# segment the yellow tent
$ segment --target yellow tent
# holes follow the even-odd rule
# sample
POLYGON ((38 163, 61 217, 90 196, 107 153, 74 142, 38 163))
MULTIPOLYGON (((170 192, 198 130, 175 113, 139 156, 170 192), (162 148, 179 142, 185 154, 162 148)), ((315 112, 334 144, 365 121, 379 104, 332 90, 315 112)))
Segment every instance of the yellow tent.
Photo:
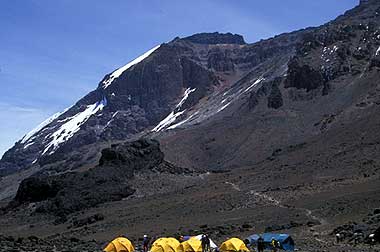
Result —
POLYGON ((178 247, 179 249, 180 244, 178 240, 174 238, 158 238, 152 245, 152 246, 150 250, 152 252, 178 252, 178 247))
POLYGON ((181 243, 179 247, 179 252, 202 252, 202 245, 200 240, 193 237, 188 240, 184 242, 181 243))
POLYGON ((222 243, 222 245, 220 247, 220 251, 223 252, 232 252, 243 251, 248 252, 249 250, 243 241, 237 238, 232 238, 222 243))
POLYGON ((109 243, 103 251, 106 252, 131 252, 135 251, 135 250, 131 242, 126 238, 122 237, 118 237, 109 243))

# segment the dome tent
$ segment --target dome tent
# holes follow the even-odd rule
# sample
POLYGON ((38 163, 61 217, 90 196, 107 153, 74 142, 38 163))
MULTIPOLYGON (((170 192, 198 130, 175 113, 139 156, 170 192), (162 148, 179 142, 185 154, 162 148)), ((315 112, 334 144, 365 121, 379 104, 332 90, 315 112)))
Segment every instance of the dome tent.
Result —
MULTIPOLYGON (((271 243, 272 239, 273 239, 277 240, 280 244, 280 248, 286 251, 293 251, 295 250, 295 246, 294 241, 290 235, 286 234, 265 233, 261 235, 261 236, 264 240, 264 242, 265 248, 270 249, 271 247, 271 243)), ((250 243, 248 244, 257 245, 257 240, 258 240, 260 236, 255 234, 253 235, 252 235, 245 239, 250 243)))
POLYGON ((222 243, 222 244, 220 247, 220 251, 223 252, 234 252, 243 251, 248 252, 249 250, 243 241, 237 238, 232 238, 228 240, 222 243))
POLYGON ((135 251, 134 247, 131 242, 131 241, 124 237, 118 237, 112 241, 105 247, 103 251, 106 252, 131 252, 135 251))
MULTIPOLYGON (((210 248, 212 249, 216 249, 217 247, 217 246, 209 237, 210 241, 210 248)), ((193 237, 199 240, 201 240, 203 235, 204 234, 201 234, 193 237)))
POLYGON ((180 243, 177 239, 173 238, 159 238, 153 243, 151 248, 150 251, 153 252, 178 252, 178 249, 180 245, 180 243))
POLYGON ((178 250, 180 251, 178 252, 202 252, 202 246, 201 241, 197 239, 194 237, 193 237, 188 240, 181 243, 178 250))

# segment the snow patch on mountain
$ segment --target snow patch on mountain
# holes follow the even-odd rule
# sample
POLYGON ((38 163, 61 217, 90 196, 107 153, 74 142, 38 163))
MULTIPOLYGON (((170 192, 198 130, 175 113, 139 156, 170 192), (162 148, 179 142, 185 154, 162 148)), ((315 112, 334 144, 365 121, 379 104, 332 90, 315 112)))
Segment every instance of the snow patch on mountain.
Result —
POLYGON ((114 118, 119 112, 119 111, 115 111, 117 112, 114 112, 111 118, 104 127, 105 130, 114 120, 114 118))
POLYGON ((26 149, 30 146, 34 144, 34 142, 29 142, 22 148, 25 149, 26 149))
POLYGON ((216 113, 218 113, 222 111, 232 103, 230 102, 228 102, 228 103, 224 105, 220 108, 218 109, 216 113))
POLYGON ((176 105, 176 108, 180 108, 188 98, 190 94, 196 90, 196 88, 193 89, 187 88, 184 93, 183 97, 180 102, 176 105))
POLYGON ((377 50, 375 55, 378 56, 380 53, 380 45, 379 48, 377 50))
MULTIPOLYGON (((45 127, 56 119, 62 114, 67 111, 67 109, 62 112, 57 113, 53 115, 41 123, 36 127, 29 132, 22 138, 21 143, 23 144, 27 142, 28 140, 45 127)), ((24 148, 26 148, 25 146, 24 148)))
POLYGON ((176 121, 177 118, 185 112, 186 111, 182 111, 176 112, 172 111, 169 115, 158 124, 152 131, 158 132, 166 128, 176 121))
POLYGON ((187 88, 185 91, 183 96, 181 100, 176 106, 175 110, 171 112, 168 116, 161 121, 156 127, 154 127, 152 131, 158 132, 166 128, 175 122, 179 116, 183 114, 186 110, 186 109, 182 111, 176 111, 176 110, 180 110, 182 106, 188 98, 190 94, 196 90, 196 88, 192 89, 191 88, 187 88))
POLYGON ((228 97, 223 99, 220 103, 224 105, 223 106, 217 109, 215 114, 220 112, 227 108, 231 103, 238 99, 243 94, 249 91, 254 87, 266 79, 262 77, 261 77, 253 81, 252 79, 251 82, 252 84, 243 90, 243 89, 238 90, 236 93, 230 93, 228 97), (227 105, 223 103, 227 102, 228 101, 227 105))
POLYGON ((251 90, 251 89, 262 81, 266 79, 262 77, 258 79, 254 82, 254 83, 247 88, 246 89, 244 92, 247 92, 251 90))
MULTIPOLYGON (((237 100, 243 95, 249 91, 250 91, 256 86, 266 80, 264 77, 258 77, 260 78, 250 80, 250 86, 238 89, 232 88, 226 91, 222 94, 217 93, 209 97, 207 104, 203 104, 203 106, 198 107, 198 109, 188 117, 177 123, 171 125, 163 129, 174 129, 181 126, 190 125, 195 123, 199 123, 215 115, 224 110, 233 103, 237 100)), ((173 113, 171 116, 175 116, 173 113)))
POLYGON ((104 82, 103 80, 103 89, 105 89, 117 78, 124 72, 130 68, 131 67, 139 63, 149 56, 161 46, 159 45, 158 45, 137 58, 125 65, 126 66, 121 67, 113 72, 104 82))
POLYGON ((182 125, 191 120, 197 115, 199 114, 199 111, 197 111, 190 116, 184 120, 172 125, 169 127, 167 128, 170 129, 174 129, 182 125))
POLYGON ((52 150, 48 153, 51 154, 58 148, 58 146, 74 136, 74 134, 80 130, 80 126, 84 124, 91 116, 102 110, 107 104, 106 98, 103 98, 100 102, 96 102, 95 104, 88 105, 84 111, 80 112, 74 116, 67 122, 61 125, 59 129, 47 137, 52 140, 47 144, 42 154, 43 155, 49 151, 52 147, 52 150))

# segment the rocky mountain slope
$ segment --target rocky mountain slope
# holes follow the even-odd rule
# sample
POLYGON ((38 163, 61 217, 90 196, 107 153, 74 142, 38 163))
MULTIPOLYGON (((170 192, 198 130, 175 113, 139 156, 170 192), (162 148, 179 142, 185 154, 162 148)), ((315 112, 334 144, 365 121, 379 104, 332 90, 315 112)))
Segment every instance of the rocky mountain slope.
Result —
POLYGON ((212 33, 197 34, 186 38, 178 38, 158 46, 126 65, 105 76, 96 89, 67 110, 50 118, 26 135, 4 154, 0 162, 0 171, 4 174, 33 167, 61 166, 68 170, 74 170, 86 165, 96 164, 101 149, 116 141, 132 140, 147 134, 160 139, 170 160, 183 166, 217 168, 210 166, 210 162, 221 168, 248 164, 258 161, 275 149, 287 144, 300 142, 314 134, 321 134, 332 125, 323 122, 346 118, 347 112, 361 105, 376 102, 376 91, 367 85, 376 74, 379 64, 379 18, 377 1, 368 1, 325 25, 278 36, 252 44, 246 44, 240 35, 212 33), (187 148, 189 141, 198 148, 187 148), (204 138, 201 134, 216 135, 204 138), (179 150, 184 155, 175 155, 179 150), (365 97, 371 91, 371 98, 365 97), (225 145, 231 146, 225 151, 225 145))
MULTIPOLYGON (((3 232, 16 236, 36 235, 50 239, 68 240, 72 237, 97 241, 99 248, 116 235, 126 233, 135 241, 144 233, 162 236, 207 232, 221 240, 232 235, 242 237, 260 231, 291 232, 300 251, 375 251, 380 249, 361 244, 355 248, 349 238, 342 244, 334 243, 334 233, 343 230, 349 235, 360 227, 365 236, 379 228, 380 186, 379 130, 380 120, 378 109, 380 102, 380 1, 366 0, 333 21, 319 27, 304 29, 248 45, 240 35, 213 33, 203 33, 184 38, 177 38, 154 48, 125 66, 105 76, 96 89, 66 111, 49 119, 19 141, 0 160, 0 206, 4 206, 0 221, 3 232), (154 140, 136 140, 143 136, 154 140)), ((18 246, 13 238, 0 237, 2 243, 18 246)))
MULTIPOLYGON (((205 167, 213 169, 237 167, 251 165, 261 161, 273 152, 286 146, 302 143, 315 136, 322 136, 332 128, 338 128, 362 119, 365 115, 374 113, 379 102, 377 79, 379 75, 378 63, 380 57, 379 14, 379 1, 369 1, 352 10, 323 26, 294 33, 285 37, 293 36, 297 38, 283 61, 278 54, 271 58, 268 65, 261 63, 258 67, 265 66, 264 71, 256 72, 254 70, 238 81, 230 90, 236 89, 241 90, 241 95, 236 99, 231 99, 231 103, 218 115, 193 127, 188 127, 182 131, 168 132, 159 137, 169 160, 184 166, 205 167), (253 85, 252 89, 244 93, 249 83, 253 85), (273 66, 276 72, 265 72, 273 66)), ((268 41, 272 43, 279 40, 281 36, 268 41)), ((281 56, 285 50, 281 49, 281 56)), ((208 106, 202 108, 207 110, 208 106)))
POLYGON ((196 104, 200 99, 213 91, 219 84, 216 74, 202 65, 207 64, 207 55, 199 55, 199 53, 207 54, 214 46, 210 44, 194 44, 200 42, 209 40, 221 43, 227 43, 223 47, 239 48, 244 42, 241 36, 229 34, 201 34, 183 39, 177 39, 169 43, 157 46, 132 62, 108 75, 100 82, 98 88, 90 93, 69 109, 50 118, 26 135, 10 150, 4 154, 1 163, 1 171, 6 172, 12 172, 35 165, 43 166, 49 163, 65 160, 72 156, 74 161, 70 168, 76 168, 83 164, 83 160, 93 160, 92 156, 79 157, 70 155, 72 151, 95 143, 130 139, 137 134, 146 130, 159 131, 167 127, 188 108, 196 104), (166 122, 161 122, 166 116, 166 122))

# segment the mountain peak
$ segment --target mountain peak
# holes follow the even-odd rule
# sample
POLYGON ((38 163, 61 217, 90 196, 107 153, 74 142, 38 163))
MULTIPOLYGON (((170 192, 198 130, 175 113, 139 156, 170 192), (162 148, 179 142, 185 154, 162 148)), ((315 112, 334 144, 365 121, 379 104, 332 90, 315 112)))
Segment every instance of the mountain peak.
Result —
POLYGON ((379 3, 379 1, 377 0, 360 0, 359 5, 363 5, 372 4, 379 3))
POLYGON ((204 44, 247 44, 244 40, 243 36, 239 35, 240 34, 224 33, 215 32, 213 33, 199 33, 183 38, 183 40, 189 41, 193 43, 204 44))

